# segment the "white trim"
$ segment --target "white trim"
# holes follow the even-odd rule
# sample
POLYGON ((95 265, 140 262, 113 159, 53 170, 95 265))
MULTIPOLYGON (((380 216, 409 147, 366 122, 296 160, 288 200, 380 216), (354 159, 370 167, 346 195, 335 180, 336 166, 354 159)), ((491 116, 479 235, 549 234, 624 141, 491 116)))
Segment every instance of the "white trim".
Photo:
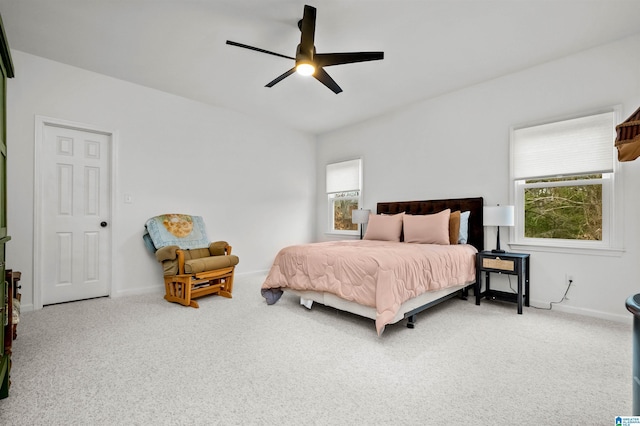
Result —
POLYGON ((34 122, 35 129, 34 152, 34 187, 33 260, 33 310, 43 309, 41 284, 44 271, 39 270, 42 255, 41 251, 42 247, 41 235, 42 229, 42 208, 41 203, 43 188, 42 177, 40 173, 41 167, 41 154, 44 141, 45 126, 60 127, 101 134, 109 136, 111 140, 110 153, 110 196, 111 200, 110 207, 110 227, 111 267, 109 273, 109 298, 113 294, 114 261, 114 251, 113 236, 116 229, 114 225, 116 193, 116 162, 117 132, 108 130, 97 126, 44 116, 36 115, 34 122))
POLYGON ((555 182, 527 183, 523 180, 515 180, 513 183, 516 193, 515 197, 516 201, 515 205, 517 214, 514 228, 510 238, 516 244, 538 246, 542 245, 564 247, 578 247, 590 249, 607 249, 621 247, 620 240, 614 232, 620 226, 616 226, 617 221, 612 216, 617 210, 622 210, 621 206, 616 206, 613 200, 617 198, 614 192, 615 188, 614 183, 614 173, 605 173, 601 178, 559 181, 555 182), (525 191, 529 188, 555 188, 569 186, 584 186, 587 185, 601 185, 602 193, 602 239, 597 241, 544 238, 533 238, 524 236, 524 211, 518 207, 524 206, 525 191))
POLYGON ((359 237, 359 231, 335 231, 331 232, 325 232, 324 235, 329 236, 341 238, 348 237, 359 237))
POLYGON ((589 247, 574 245, 552 242, 547 242, 546 241, 539 243, 516 243, 512 242, 508 243, 511 252, 524 252, 526 253, 531 251, 567 254, 592 255, 619 257, 625 253, 625 249, 602 247, 589 247))
MULTIPOLYGON (((510 160, 509 164, 510 192, 510 203, 514 205, 516 209, 515 226, 509 229, 510 246, 516 249, 565 253, 611 256, 621 256, 624 252, 623 229, 624 210, 623 199, 623 182, 620 164, 617 160, 617 153, 613 142, 615 138, 615 129, 612 129, 612 141, 611 145, 613 166, 613 171, 602 180, 603 194, 603 207, 603 240, 598 242, 590 241, 584 241, 524 238, 524 213, 521 207, 524 203, 524 191, 522 183, 514 178, 514 131, 518 129, 540 125, 609 112, 613 112, 614 123, 619 123, 621 114, 621 105, 616 105, 593 110, 570 116, 559 117, 536 123, 528 123, 510 128, 510 160)), ((575 184, 574 180, 567 184, 575 184)))
MULTIPOLYGON (((586 308, 581 308, 568 305, 558 304, 554 303, 551 309, 560 312, 596 318, 621 323, 627 323, 631 324, 633 321, 633 315, 625 315, 613 314, 586 308)), ((549 301, 531 300, 530 303, 532 309, 549 310, 549 301)))
MULTIPOLYGON (((358 228, 355 230, 346 230, 342 231, 334 229, 334 225, 333 221, 334 217, 333 204, 331 200, 332 195, 336 194, 336 192, 331 192, 325 187, 326 194, 327 224, 325 234, 327 235, 342 236, 359 236, 361 224, 358 224, 358 228)), ((325 173, 325 181, 327 181, 327 172, 330 166, 338 164, 353 162, 357 161, 359 170, 358 183, 359 188, 341 191, 337 192, 358 192, 358 198, 357 196, 358 203, 357 208, 363 208, 363 158, 361 157, 351 159, 331 162, 326 164, 324 169, 325 173)))
MULTIPOLYGON (((133 289, 124 289, 112 291, 111 297, 114 298, 126 297, 139 295, 152 294, 165 294, 165 288, 161 278, 157 284, 147 286, 133 289)), ((270 269, 262 269, 260 270, 245 272, 235 272, 234 276, 236 280, 243 277, 265 277, 269 273, 270 269)))
POLYGON ((115 298, 125 297, 137 295, 152 294, 165 294, 165 287, 160 284, 138 288, 132 289, 125 289, 112 291, 110 297, 115 298))

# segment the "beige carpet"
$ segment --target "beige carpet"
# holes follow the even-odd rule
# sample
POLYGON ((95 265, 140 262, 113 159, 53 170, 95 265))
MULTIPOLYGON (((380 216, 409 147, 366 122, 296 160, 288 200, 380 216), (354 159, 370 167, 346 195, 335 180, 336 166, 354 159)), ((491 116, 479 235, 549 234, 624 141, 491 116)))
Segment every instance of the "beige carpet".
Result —
POLYGON ((0 425, 150 425, 271 424, 516 425, 609 425, 617 415, 631 415, 632 325, 528 308, 519 316, 514 305, 485 302, 479 308, 472 301, 452 300, 419 315, 413 331, 401 323, 389 327, 379 339, 372 321, 316 305, 309 311, 288 294, 276 304, 268 307, 258 292, 264 275, 237 276, 234 300, 213 296, 200 299, 200 310, 168 303, 158 294, 92 300, 59 305, 23 314, 14 346, 11 397, 0 401, 0 425))

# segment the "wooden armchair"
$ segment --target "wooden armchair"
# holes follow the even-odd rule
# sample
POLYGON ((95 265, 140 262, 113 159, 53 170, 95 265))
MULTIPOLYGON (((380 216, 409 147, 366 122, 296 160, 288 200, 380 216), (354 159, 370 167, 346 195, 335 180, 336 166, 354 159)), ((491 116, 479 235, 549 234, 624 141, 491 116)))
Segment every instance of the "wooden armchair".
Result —
POLYGON ((155 254, 157 259, 163 266, 166 293, 164 297, 167 301, 179 303, 186 306, 199 307, 198 303, 192 299, 211 294, 217 294, 228 298, 232 297, 234 270, 240 259, 231 253, 232 248, 226 241, 219 241, 210 244, 208 248, 186 249, 180 249, 176 246, 168 246, 158 249, 155 254))

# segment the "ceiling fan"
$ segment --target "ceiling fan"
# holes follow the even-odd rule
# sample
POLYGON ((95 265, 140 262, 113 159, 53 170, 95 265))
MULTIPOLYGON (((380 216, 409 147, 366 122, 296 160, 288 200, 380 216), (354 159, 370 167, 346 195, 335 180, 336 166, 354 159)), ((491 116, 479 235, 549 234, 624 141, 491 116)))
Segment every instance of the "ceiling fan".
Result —
POLYGON ((358 52, 336 53, 317 53, 314 43, 316 16, 316 7, 305 5, 302 19, 297 23, 301 33, 300 45, 298 44, 295 58, 259 48, 228 40, 226 44, 248 49, 285 58, 295 60, 295 66, 270 82, 264 87, 272 87, 295 72, 305 75, 311 75, 331 90, 336 94, 342 92, 341 88, 329 75, 323 68, 328 66, 376 60, 383 60, 384 52, 358 52))

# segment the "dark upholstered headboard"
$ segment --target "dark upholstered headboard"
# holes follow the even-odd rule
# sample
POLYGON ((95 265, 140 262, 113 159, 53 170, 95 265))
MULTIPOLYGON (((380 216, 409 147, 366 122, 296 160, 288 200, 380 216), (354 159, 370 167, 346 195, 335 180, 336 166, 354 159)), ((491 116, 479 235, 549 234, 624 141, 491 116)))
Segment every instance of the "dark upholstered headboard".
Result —
POLYGON ((483 197, 476 197, 474 198, 444 199, 440 200, 411 201, 401 202, 379 202, 377 205, 377 214, 395 214, 404 212, 408 214, 417 215, 421 215, 437 213, 448 208, 452 211, 470 211, 469 222, 469 236, 468 243, 474 246, 480 251, 484 250, 483 204, 483 197))

